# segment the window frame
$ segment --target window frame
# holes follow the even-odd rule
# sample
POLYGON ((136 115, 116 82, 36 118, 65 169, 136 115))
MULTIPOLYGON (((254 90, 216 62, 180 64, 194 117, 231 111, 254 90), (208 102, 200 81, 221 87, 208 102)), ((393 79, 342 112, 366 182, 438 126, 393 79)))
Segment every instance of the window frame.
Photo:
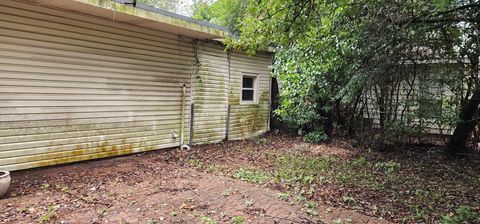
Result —
POLYGON ((243 73, 241 77, 240 99, 240 104, 245 105, 254 104, 258 104, 258 89, 259 83, 258 85, 259 75, 255 74, 251 74, 243 73), (243 100, 243 91, 246 90, 253 90, 253 100, 243 100), (253 88, 245 88, 243 85, 244 78, 252 78, 253 80, 253 88))

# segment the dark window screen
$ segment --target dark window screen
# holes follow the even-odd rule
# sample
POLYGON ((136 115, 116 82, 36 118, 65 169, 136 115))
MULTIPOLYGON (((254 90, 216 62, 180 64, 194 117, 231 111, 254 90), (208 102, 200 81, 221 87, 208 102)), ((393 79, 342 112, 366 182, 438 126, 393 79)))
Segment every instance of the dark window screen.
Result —
POLYGON ((253 101, 254 95, 254 90, 242 90, 242 100, 245 101, 253 101))
POLYGON ((255 78, 253 77, 243 77, 242 84, 242 101, 254 101, 254 96, 255 92, 254 87, 254 82, 255 78))
POLYGON ((243 88, 255 88, 253 87, 254 79, 255 78, 250 77, 243 77, 243 88))

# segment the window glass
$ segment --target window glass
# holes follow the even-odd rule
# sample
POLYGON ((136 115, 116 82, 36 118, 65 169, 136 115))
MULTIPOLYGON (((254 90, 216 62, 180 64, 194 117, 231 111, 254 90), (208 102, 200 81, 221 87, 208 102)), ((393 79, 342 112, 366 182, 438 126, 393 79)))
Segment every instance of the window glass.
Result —
POLYGON ((243 76, 242 79, 242 93, 241 91, 242 97, 242 101, 251 102, 255 102, 256 86, 255 81, 256 83, 256 77, 252 76, 243 76))
POLYGON ((253 101, 254 99, 254 90, 242 90, 242 100, 245 101, 253 101))
POLYGON ((253 88, 254 86, 254 78, 252 77, 243 77, 243 88, 253 88))

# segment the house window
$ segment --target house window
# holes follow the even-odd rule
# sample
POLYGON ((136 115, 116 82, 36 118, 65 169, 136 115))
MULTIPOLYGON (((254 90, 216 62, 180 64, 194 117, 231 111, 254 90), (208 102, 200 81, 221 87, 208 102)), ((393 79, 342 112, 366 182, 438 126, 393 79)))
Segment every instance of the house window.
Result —
POLYGON ((257 84, 257 78, 256 76, 248 75, 244 75, 242 79, 242 102, 247 103, 254 103, 256 102, 257 84))
POLYGON ((443 91, 444 93, 443 83, 435 80, 423 80, 420 87, 420 94, 418 100, 417 100, 419 105, 418 112, 422 117, 429 118, 440 118, 442 115, 442 102, 443 102, 442 98, 443 91))

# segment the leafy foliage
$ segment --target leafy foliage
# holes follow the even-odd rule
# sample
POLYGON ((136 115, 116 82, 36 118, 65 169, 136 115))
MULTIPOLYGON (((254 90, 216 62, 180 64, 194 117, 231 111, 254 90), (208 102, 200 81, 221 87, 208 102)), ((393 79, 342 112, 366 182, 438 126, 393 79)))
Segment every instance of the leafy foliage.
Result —
POLYGON ((237 25, 243 17, 246 4, 246 0, 219 0, 215 1, 205 0, 198 0, 194 2, 192 7, 194 12, 193 17, 197 19, 206 21, 218 25, 227 27, 230 31, 234 33, 238 33, 237 25))
POLYGON ((460 206, 453 215, 445 215, 443 218, 441 223, 446 224, 452 224, 469 223, 473 223, 477 221, 480 221, 480 214, 476 213, 473 209, 467 206, 460 206))
POLYGON ((314 131, 309 133, 304 136, 304 140, 307 142, 312 143, 319 143, 324 141, 328 139, 328 137, 323 130, 319 131, 314 131))
POLYGON ((245 181, 253 183, 262 184, 266 183, 268 181, 269 177, 261 171, 241 168, 233 175, 236 178, 245 181))
POLYGON ((175 12, 177 9, 180 0, 138 0, 138 2, 151 6, 175 12))
POLYGON ((276 46, 276 59, 273 67, 277 78, 282 81, 281 102, 280 108, 276 111, 277 115, 294 128, 309 131, 324 127, 326 134, 331 134, 335 128, 335 133, 355 135, 362 117, 374 115, 379 121, 378 127, 383 130, 394 122, 406 123, 405 128, 409 129, 418 125, 423 126, 432 123, 447 128, 444 124, 455 125, 458 121, 458 116, 461 106, 470 100, 478 86, 478 76, 479 37, 478 2, 465 0, 411 1, 403 2, 360 0, 322 1, 299 0, 250 0, 246 8, 244 17, 238 27, 241 37, 229 39, 229 46, 252 53, 270 46, 276 46), (427 80, 429 73, 416 71, 425 62, 440 64, 468 64, 453 72, 451 68, 447 77, 437 73, 435 77, 445 82, 445 77, 453 82, 442 83, 447 90, 460 97, 453 99, 441 99, 436 105, 454 106, 455 112, 450 110, 445 118, 443 112, 433 117, 431 111, 423 110, 428 107, 428 95, 421 95, 427 91, 417 88, 420 80, 427 80), (458 86, 463 81, 467 83, 467 90, 458 86), (372 105, 376 111, 368 111, 372 105), (464 74, 471 74, 467 80, 464 74))

